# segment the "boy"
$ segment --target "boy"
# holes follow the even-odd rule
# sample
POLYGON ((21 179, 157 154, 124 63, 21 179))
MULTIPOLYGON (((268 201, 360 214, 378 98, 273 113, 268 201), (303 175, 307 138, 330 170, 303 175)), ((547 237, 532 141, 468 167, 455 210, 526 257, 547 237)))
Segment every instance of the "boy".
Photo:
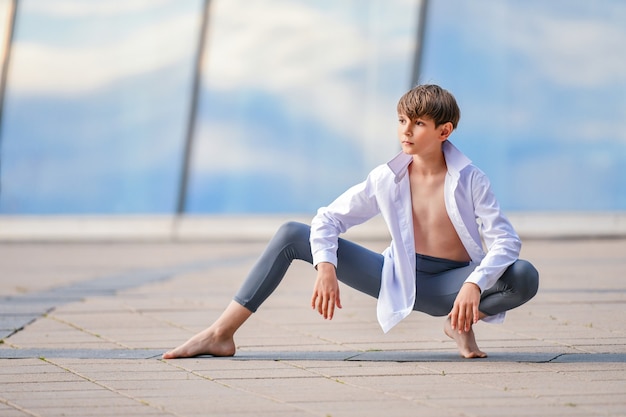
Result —
POLYGON ((164 354, 165 359, 200 355, 231 356, 235 354, 234 333, 277 287, 293 259, 301 259, 313 264, 318 273, 310 305, 326 319, 332 319, 336 308, 342 308, 338 280, 377 299, 377 318, 385 333, 414 310, 437 316, 447 316, 443 331, 455 341, 462 356, 466 358, 487 357, 477 346, 472 326, 480 320, 502 322, 505 312, 526 302, 535 295, 538 287, 538 273, 530 263, 518 259, 521 243, 512 226, 501 212, 486 176, 447 140, 461 117, 455 98, 448 92, 437 85, 420 85, 407 92, 398 103, 398 136, 403 151, 389 162, 374 169, 363 182, 349 189, 328 206, 319 209, 310 226, 292 222, 283 225, 272 239, 232 302, 213 324, 177 348, 164 354), (390 245, 381 255, 338 237, 350 227, 364 222, 378 214, 383 216, 392 238, 390 245), (483 239, 488 251, 483 250, 483 239))

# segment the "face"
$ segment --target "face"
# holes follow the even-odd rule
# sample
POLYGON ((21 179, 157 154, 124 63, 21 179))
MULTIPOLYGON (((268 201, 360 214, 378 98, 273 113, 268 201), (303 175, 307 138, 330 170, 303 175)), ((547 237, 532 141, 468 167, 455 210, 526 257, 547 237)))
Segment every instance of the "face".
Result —
POLYGON ((451 132, 451 123, 445 123, 436 127, 432 119, 424 117, 412 120, 404 114, 398 114, 398 136, 404 153, 413 155, 433 151, 441 150, 441 143, 447 139, 451 132))

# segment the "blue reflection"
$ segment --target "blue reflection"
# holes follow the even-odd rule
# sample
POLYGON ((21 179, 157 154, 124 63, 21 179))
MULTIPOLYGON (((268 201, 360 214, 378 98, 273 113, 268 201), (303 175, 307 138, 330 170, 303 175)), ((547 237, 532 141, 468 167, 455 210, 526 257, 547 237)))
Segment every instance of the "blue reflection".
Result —
POLYGON ((37 214, 70 213, 169 213, 175 208, 182 157, 182 139, 186 126, 194 47, 197 37, 199 1, 120 2, 42 1, 25 1, 20 3, 11 63, 2 134, 2 189, 0 211, 4 213, 37 214))
MULTIPOLYGON (((187 207, 191 213, 312 213, 398 151, 395 129, 397 99, 410 85, 419 0, 322 1, 318 0, 212 0, 187 207)), ((202 0, 176 0, 105 2, 74 0, 22 0, 20 4, 8 82, 2 133, 0 213, 17 214, 89 213, 173 213, 176 206, 202 0)), ((438 83, 456 94, 463 114, 453 141, 487 172, 504 207, 509 210, 626 210, 626 56, 620 52, 626 39, 626 4, 617 0, 590 3, 586 0, 461 2, 440 0, 430 2, 421 82, 438 83)))
POLYGON ((431 3, 422 79, 446 85, 459 99, 463 115, 455 141, 491 178, 497 193, 505 208, 517 210, 626 210, 626 127, 624 115, 626 104, 626 55, 619 53, 626 38, 626 3, 614 0, 591 3, 585 0, 563 1, 496 1, 472 3, 444 0, 431 3))
POLYGON ((311 212, 330 201, 348 187, 363 180, 369 170, 387 159, 399 150, 395 133, 397 99, 409 87, 411 64, 413 60, 417 1, 381 1, 340 2, 311 0, 255 2, 224 0, 214 2, 208 64, 205 70, 188 205, 190 211, 208 213, 311 212))

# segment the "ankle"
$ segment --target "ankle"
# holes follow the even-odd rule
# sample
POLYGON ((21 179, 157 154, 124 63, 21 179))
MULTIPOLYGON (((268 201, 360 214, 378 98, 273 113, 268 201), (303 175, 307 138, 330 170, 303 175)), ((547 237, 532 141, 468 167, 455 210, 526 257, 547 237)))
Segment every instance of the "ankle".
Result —
POLYGON ((234 331, 230 328, 228 326, 224 326, 216 323, 207 329, 207 333, 214 338, 218 340, 232 339, 234 335, 234 331))

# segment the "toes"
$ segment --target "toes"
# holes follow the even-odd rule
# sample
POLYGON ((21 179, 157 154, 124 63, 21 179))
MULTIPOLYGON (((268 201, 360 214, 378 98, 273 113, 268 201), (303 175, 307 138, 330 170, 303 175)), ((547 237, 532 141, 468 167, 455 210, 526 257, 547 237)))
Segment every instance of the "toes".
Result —
POLYGON ((171 350, 163 354, 162 357, 164 359, 173 359, 179 357, 175 350, 171 350))

